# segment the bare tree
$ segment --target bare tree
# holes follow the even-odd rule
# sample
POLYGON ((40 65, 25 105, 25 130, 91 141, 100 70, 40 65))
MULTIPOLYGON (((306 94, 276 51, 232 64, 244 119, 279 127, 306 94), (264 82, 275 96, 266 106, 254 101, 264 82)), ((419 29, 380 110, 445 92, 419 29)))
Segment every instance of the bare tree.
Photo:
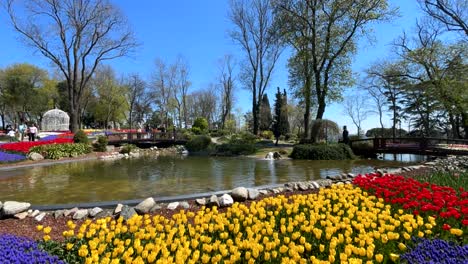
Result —
POLYGON ((187 103, 187 96, 188 90, 192 83, 189 80, 189 67, 188 63, 184 57, 179 56, 175 63, 172 67, 175 71, 175 84, 173 88, 174 90, 173 94, 177 105, 178 118, 179 128, 181 128, 183 122, 186 129, 188 122, 187 103))
POLYGON ((199 117, 203 117, 208 121, 209 127, 212 127, 214 122, 216 121, 217 113, 216 109, 217 109, 218 99, 217 95, 212 91, 216 91, 215 84, 210 83, 207 88, 195 91, 190 94, 188 101, 188 107, 190 114, 191 119, 194 120, 199 117))
POLYGON ((368 83, 364 88, 368 93, 372 99, 374 103, 375 108, 374 110, 370 110, 370 113, 374 113, 378 115, 379 117, 379 121, 381 128, 381 137, 385 136, 384 135, 384 127, 383 118, 387 101, 387 99, 381 86, 373 83, 374 79, 369 77, 368 82, 368 83))
POLYGON ((369 114, 367 98, 361 94, 354 94, 345 98, 344 103, 344 114, 351 118, 352 122, 356 126, 357 130, 357 136, 360 137, 362 130, 361 131, 362 122, 367 118, 369 114))
POLYGON ((143 112, 148 108, 150 103, 149 96, 147 97, 146 84, 138 74, 132 74, 129 78, 127 82, 127 87, 128 89, 126 97, 129 109, 128 118, 128 122, 130 130, 135 122, 141 122, 143 112))
POLYGON ((467 38, 468 36, 468 25, 466 21, 468 20, 468 0, 419 0, 420 5, 422 9, 426 14, 435 19, 444 25, 448 31, 455 31, 464 33, 467 38))
POLYGON ((234 85, 234 78, 233 76, 234 64, 232 55, 225 55, 219 64, 219 79, 221 90, 221 128, 225 130, 225 125, 227 120, 231 114, 233 103, 234 97, 233 99, 234 85))
POLYGON ((155 70, 152 76, 152 92, 155 103, 161 115, 160 119, 163 120, 166 130, 169 126, 169 111, 170 113, 169 104, 170 99, 173 97, 173 92, 171 89, 171 81, 168 79, 171 79, 168 73, 168 67, 164 61, 160 59, 156 59, 155 64, 155 70))
POLYGON ((278 34, 274 28, 275 22, 271 0, 231 0, 229 17, 235 27, 230 33, 233 40, 240 45, 246 56, 246 60, 245 65, 242 69, 246 87, 252 92, 253 133, 257 135, 259 128, 259 113, 261 100, 265 91, 268 86, 276 63, 282 50, 282 46, 278 38, 278 34))
POLYGON ((71 111, 70 116, 71 130, 76 131, 79 127, 79 115, 81 107, 81 100, 88 83, 99 64, 104 61, 124 56, 133 50, 136 45, 132 32, 127 27, 128 23, 119 10, 107 1, 103 0, 26 0, 21 15, 15 13, 18 7, 13 0, 7 0, 7 10, 15 30, 22 36, 26 43, 36 49, 58 67, 66 80, 71 111))

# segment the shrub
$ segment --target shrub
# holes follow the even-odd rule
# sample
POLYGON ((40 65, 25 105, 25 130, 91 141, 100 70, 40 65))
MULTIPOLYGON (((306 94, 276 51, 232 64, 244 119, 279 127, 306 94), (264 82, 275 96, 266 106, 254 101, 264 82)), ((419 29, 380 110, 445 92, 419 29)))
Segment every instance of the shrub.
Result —
POLYGON ((200 135, 202 134, 202 130, 198 127, 192 127, 191 132, 196 135, 200 135))
POLYGON ((232 136, 230 140, 226 143, 221 144, 216 146, 216 155, 226 156, 239 155, 246 155, 254 153, 256 152, 255 143, 257 138, 253 134, 246 132, 245 132, 232 136))
POLYGON ((49 159, 58 159, 66 157, 74 157, 86 154, 91 152, 91 147, 89 144, 79 143, 73 144, 58 144, 42 145, 34 147, 30 149, 29 153, 35 152, 41 154, 44 158, 49 159))
POLYGON ((283 135, 280 135, 278 139, 281 141, 283 141, 287 138, 283 135))
POLYGON ((261 136, 262 138, 267 139, 273 139, 274 136, 272 131, 268 130, 264 130, 266 131, 262 131, 261 136))
POLYGON ((322 160, 339 160, 354 159, 355 157, 348 145, 342 144, 332 144, 328 145, 324 144, 316 144, 314 145, 308 144, 295 145, 291 154, 291 158, 296 159, 322 160))
POLYGON ((124 144, 121 146, 120 153, 123 154, 128 154, 132 152, 137 149, 137 146, 132 144, 124 144))
POLYGON ((193 131, 186 129, 188 130, 183 130, 182 133, 183 138, 187 139, 188 140, 192 139, 193 135, 194 135, 193 131))
POLYGON ((246 155, 250 154, 255 153, 256 150, 255 145, 248 143, 244 143, 241 141, 236 141, 234 142, 230 142, 221 144, 216 146, 216 155, 226 156, 237 155, 246 155))
POLYGON ((186 147, 190 152, 197 152, 202 151, 207 149, 211 143, 211 137, 210 137, 206 135, 196 135, 198 136, 194 136, 191 140, 187 142, 186 147))
POLYGON ((220 137, 229 135, 231 133, 227 130, 225 130, 219 129, 221 130, 216 130, 210 131, 210 136, 213 137, 220 137))
POLYGON ((106 136, 98 136, 97 141, 93 144, 95 151, 100 152, 104 152, 106 151, 107 143, 108 145, 108 140, 106 136))
POLYGON ((83 130, 78 130, 75 134, 73 138, 74 143, 83 143, 88 144, 89 142, 89 140, 86 134, 83 130))
POLYGON ((201 117, 197 117, 199 118, 196 118, 193 124, 192 129, 194 128, 198 128, 202 131, 206 131, 208 128, 208 122, 205 118, 201 117))

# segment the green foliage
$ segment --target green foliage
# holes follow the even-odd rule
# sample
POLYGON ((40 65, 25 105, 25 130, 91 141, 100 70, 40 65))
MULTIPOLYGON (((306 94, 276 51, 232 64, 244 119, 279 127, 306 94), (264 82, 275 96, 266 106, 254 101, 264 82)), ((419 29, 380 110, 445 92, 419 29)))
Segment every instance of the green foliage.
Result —
POLYGON ((272 131, 268 130, 264 131, 261 132, 261 137, 265 139, 272 139, 273 137, 274 136, 272 131))
MULTIPOLYGON (((386 137, 388 138, 393 137, 393 129, 391 128, 384 128, 382 131, 382 128, 373 128, 366 131, 366 137, 386 137)), ((396 135, 398 138, 400 134, 401 135, 405 137, 407 135, 407 131, 403 129, 396 129, 396 135)))
POLYGON ((202 130, 198 127, 192 127, 191 130, 192 133, 196 135, 200 135, 202 134, 202 130))
POLYGON ((137 149, 138 149, 136 145, 130 144, 125 144, 121 146, 120 151, 121 154, 128 154, 132 152, 137 149))
POLYGON ((100 152, 104 152, 106 151, 107 143, 108 145, 108 140, 106 136, 98 136, 96 143, 95 142, 93 146, 95 151, 100 152))
POLYGON ((247 155, 255 153, 256 149, 255 144, 257 140, 256 136, 248 132, 243 132, 232 136, 230 140, 226 143, 221 144, 216 146, 216 155, 226 156, 239 155, 247 155))
POLYGON ((194 134, 192 130, 183 130, 182 133, 183 138, 188 139, 186 140, 191 140, 193 137, 195 133, 194 134))
POLYGON ((322 160, 341 160, 354 159, 355 157, 352 151, 348 145, 342 144, 316 144, 314 145, 308 144, 295 145, 291 154, 291 158, 296 159, 322 160))
POLYGON ((280 136, 285 135, 289 132, 289 126, 287 106, 287 102, 286 91, 282 94, 278 86, 277 91, 277 92, 275 96, 274 111, 274 119, 273 132, 276 139, 279 139, 280 136))
MULTIPOLYGON (((38 240, 37 243, 38 243, 38 247, 49 253, 51 255, 57 256, 62 260, 66 261, 66 263, 81 263, 83 259, 79 256, 77 247, 75 247, 71 250, 66 250, 66 245, 64 242, 60 242, 52 240, 45 241, 43 240, 38 240)), ((73 238, 72 241, 77 240, 76 238, 73 238)), ((80 241, 77 243, 85 243, 81 241, 80 241)))
POLYGON ((259 127, 260 131, 269 130, 273 121, 270 104, 269 101, 267 94, 264 94, 260 103, 259 120, 259 127))
POLYGON ((197 152, 207 150, 209 146, 211 143, 211 137, 210 137, 206 135, 196 135, 198 136, 194 136, 191 140, 187 142, 186 147, 190 152, 197 152))
POLYGON ((205 118, 201 117, 197 117, 199 118, 196 118, 193 124, 192 129, 195 128, 199 128, 201 132, 202 131, 206 131, 208 128, 208 122, 205 118))
POLYGON ((85 144, 89 143, 89 140, 86 133, 82 130, 78 130, 75 134, 73 138, 75 144, 76 143, 85 143, 85 144))
POLYGON ((460 187, 467 191, 468 187, 468 172, 444 172, 438 171, 440 172, 436 172, 420 175, 415 176, 416 179, 422 182, 426 182, 438 185, 451 187, 458 192, 460 187))
POLYGON ((230 134, 232 134, 227 130, 223 130, 222 129, 218 130, 210 131, 210 136, 213 137, 219 137, 226 136, 230 134))
POLYGON ((91 153, 92 149, 90 145, 85 143, 75 143, 73 144, 53 144, 36 146, 30 149, 29 153, 35 152, 41 154, 44 158, 49 159, 58 159, 66 157, 75 157, 86 154, 91 153))

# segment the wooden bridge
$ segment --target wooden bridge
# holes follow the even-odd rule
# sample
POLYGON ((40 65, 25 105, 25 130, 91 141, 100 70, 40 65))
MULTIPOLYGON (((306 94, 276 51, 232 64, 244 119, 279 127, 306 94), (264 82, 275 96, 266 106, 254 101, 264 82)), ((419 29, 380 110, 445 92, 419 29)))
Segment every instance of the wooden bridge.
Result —
POLYGON ((163 132, 118 132, 114 133, 106 134, 108 141, 108 145, 120 146, 124 144, 133 144, 141 148, 147 148, 155 146, 160 147, 167 147, 175 145, 181 145, 186 144, 188 140, 181 133, 163 132))
POLYGON ((355 154, 367 156, 374 155, 378 153, 418 154, 425 155, 443 156, 450 155, 468 155, 468 140, 464 139, 429 138, 370 138, 366 139, 350 140, 349 144, 355 154))

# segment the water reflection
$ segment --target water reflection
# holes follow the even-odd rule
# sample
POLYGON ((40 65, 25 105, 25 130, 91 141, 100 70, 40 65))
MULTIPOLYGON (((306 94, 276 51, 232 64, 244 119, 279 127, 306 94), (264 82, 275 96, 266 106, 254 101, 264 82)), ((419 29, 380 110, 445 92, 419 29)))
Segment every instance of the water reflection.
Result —
POLYGON ((29 168, 21 168, 9 171, 0 171, 0 201, 11 200, 27 201, 37 204, 55 204, 100 201, 134 199, 152 196, 170 196, 219 190, 225 190, 240 186, 246 187, 323 178, 343 172, 362 173, 372 171, 374 167, 389 166, 399 166, 400 162, 369 160, 347 161, 329 161, 261 160, 246 158, 190 157, 186 158, 162 157, 156 158, 146 157, 142 159, 110 161, 90 161, 29 168))

